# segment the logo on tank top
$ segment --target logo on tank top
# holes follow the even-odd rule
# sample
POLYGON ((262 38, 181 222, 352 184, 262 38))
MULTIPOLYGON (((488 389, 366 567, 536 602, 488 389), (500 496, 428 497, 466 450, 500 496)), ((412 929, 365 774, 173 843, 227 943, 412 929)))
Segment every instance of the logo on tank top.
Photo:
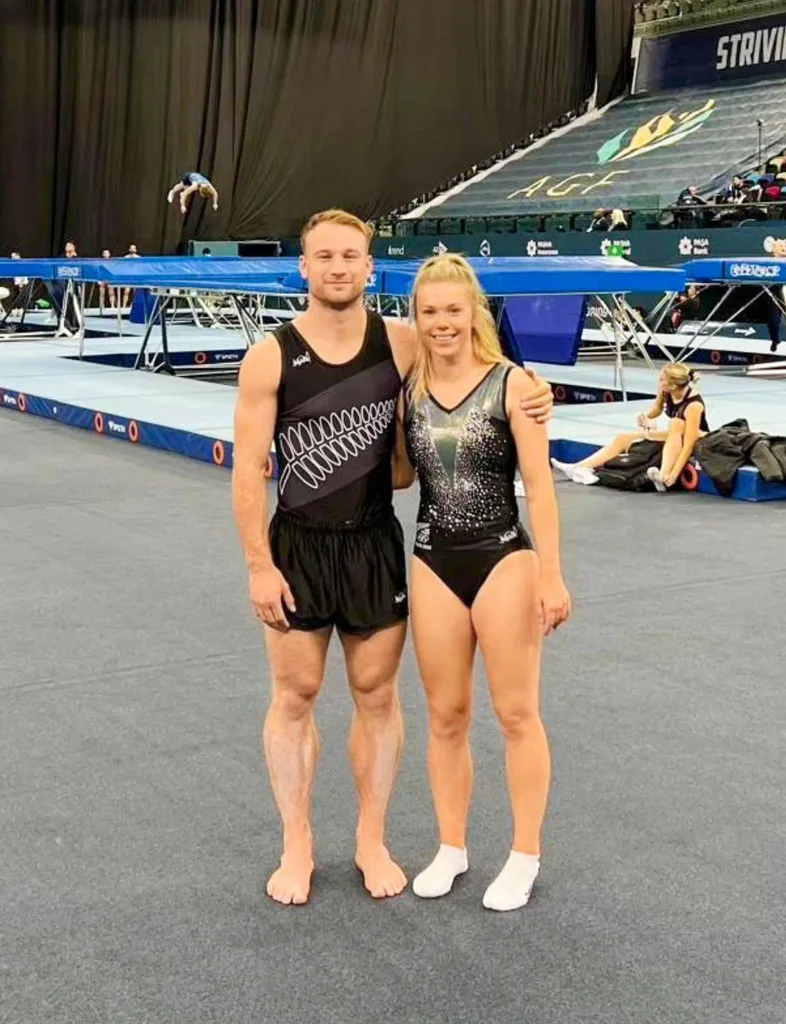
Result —
POLYGON ((293 359, 291 364, 293 368, 299 367, 303 365, 311 363, 311 358, 310 353, 307 352, 293 359))
POLYGON ((517 529, 513 528, 505 532, 499 536, 499 543, 504 544, 512 541, 516 539, 518 535, 517 529))
POLYGON ((316 490, 343 465, 359 457, 374 445, 387 431, 394 419, 397 398, 382 401, 367 403, 327 415, 306 419, 281 431, 277 439, 277 445, 286 460, 286 466, 279 480, 279 489, 282 496, 293 476, 310 489, 316 490))

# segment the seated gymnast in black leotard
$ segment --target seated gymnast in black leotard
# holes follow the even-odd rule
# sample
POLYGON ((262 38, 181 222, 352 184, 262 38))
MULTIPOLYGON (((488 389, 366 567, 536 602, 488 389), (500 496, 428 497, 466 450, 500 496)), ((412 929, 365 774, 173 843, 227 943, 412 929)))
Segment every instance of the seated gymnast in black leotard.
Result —
POLYGON ((446 895, 457 876, 467 870, 466 831, 472 783, 469 737, 473 662, 477 643, 483 653, 493 705, 505 738, 507 779, 514 820, 513 847, 504 869, 484 894, 484 906, 500 911, 525 905, 539 868, 540 834, 546 807, 550 772, 549 749, 538 709, 541 638, 569 617, 570 601, 560 570, 557 506, 549 464, 547 428, 524 419, 518 403, 533 386, 523 369, 511 365, 503 356, 486 299, 469 264, 460 256, 445 254, 427 260, 418 273, 411 303, 419 336, 415 362, 401 401, 394 475, 399 486, 419 476, 420 500, 410 582, 410 606, 415 648, 429 708, 428 766, 441 846, 433 862, 414 880, 413 891, 422 898, 446 895), (514 476, 518 464, 526 490, 529 517, 538 551, 537 557, 522 525, 514 492, 514 476))
POLYGON ((642 440, 653 440, 663 442, 660 466, 651 468, 647 474, 659 493, 664 493, 678 481, 693 452, 697 440, 709 432, 709 427, 704 400, 694 387, 699 378, 696 372, 683 363, 668 363, 660 370, 658 381, 658 392, 651 408, 645 413, 640 413, 637 419, 639 430, 618 435, 610 443, 578 463, 567 463, 550 460, 556 471, 573 482, 588 485, 597 483, 598 478, 594 471, 642 440), (658 419, 664 412, 669 421, 668 429, 659 429, 658 419))

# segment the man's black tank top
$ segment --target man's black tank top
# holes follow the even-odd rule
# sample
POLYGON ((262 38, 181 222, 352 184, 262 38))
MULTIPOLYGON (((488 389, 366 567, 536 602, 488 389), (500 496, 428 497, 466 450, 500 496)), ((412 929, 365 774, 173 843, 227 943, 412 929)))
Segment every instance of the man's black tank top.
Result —
POLYGON ((345 527, 370 525, 392 514, 391 460, 396 434, 396 407, 401 384, 382 317, 369 311, 365 336, 359 353, 349 362, 331 365, 320 358, 293 324, 286 324, 274 332, 281 349, 282 367, 274 441, 278 465, 278 510, 311 523, 345 527))
POLYGON ((706 412, 706 407, 701 396, 695 393, 688 392, 679 403, 675 402, 670 393, 665 395, 664 411, 669 419, 677 418, 684 421, 685 417, 685 412, 689 406, 696 403, 700 404, 702 409, 699 429, 705 433, 709 433, 709 427, 706 412))

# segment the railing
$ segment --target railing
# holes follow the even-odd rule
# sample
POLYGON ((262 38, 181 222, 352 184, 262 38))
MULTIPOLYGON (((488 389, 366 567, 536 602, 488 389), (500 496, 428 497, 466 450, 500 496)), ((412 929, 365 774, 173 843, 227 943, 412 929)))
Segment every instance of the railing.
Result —
MULTIPOLYGON (((595 214, 591 211, 559 210, 540 211, 529 214, 430 218, 415 220, 388 220, 377 223, 377 234, 383 238, 426 236, 525 234, 559 233, 589 230, 595 214)), ((723 203, 709 203, 695 206, 673 205, 661 207, 657 204, 622 206, 628 230, 692 227, 711 229, 726 229, 746 224, 772 220, 786 220, 786 200, 765 201, 739 204, 723 203)))
POLYGON ((679 30, 735 21, 786 11, 786 2, 782 0, 719 0, 657 0, 657 2, 638 2, 634 5, 636 34, 641 36, 665 34, 679 30))

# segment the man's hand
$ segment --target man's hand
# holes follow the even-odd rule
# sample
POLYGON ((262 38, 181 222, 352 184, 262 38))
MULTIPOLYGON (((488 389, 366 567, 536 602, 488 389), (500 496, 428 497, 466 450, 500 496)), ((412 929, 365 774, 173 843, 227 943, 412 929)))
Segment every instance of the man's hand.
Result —
POLYGON ((551 419, 554 403, 552 390, 550 384, 541 378, 532 370, 524 367, 525 371, 535 385, 534 389, 525 397, 521 399, 520 407, 527 415, 539 423, 546 423, 551 419))
POLYGON ((251 600, 255 615, 266 625, 278 631, 285 632, 289 629, 289 623, 286 617, 285 608, 294 613, 296 609, 295 602, 289 586, 282 574, 274 565, 266 569, 249 572, 249 588, 251 600))

